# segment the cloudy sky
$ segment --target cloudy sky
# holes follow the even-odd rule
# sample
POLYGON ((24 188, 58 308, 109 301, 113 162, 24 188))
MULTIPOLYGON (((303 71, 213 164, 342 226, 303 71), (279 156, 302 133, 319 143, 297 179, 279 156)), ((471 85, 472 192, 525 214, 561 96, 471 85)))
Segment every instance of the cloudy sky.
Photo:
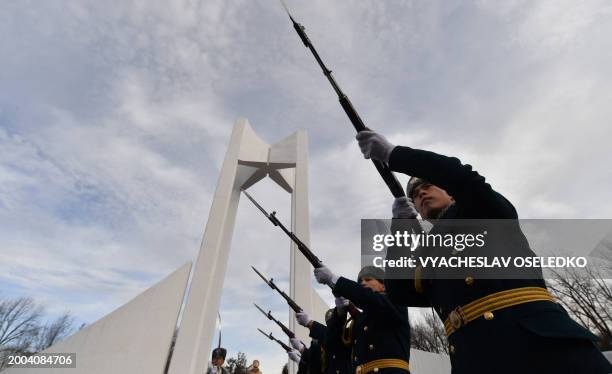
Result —
MULTIPOLYGON (((0 297, 29 296, 45 304, 50 314, 71 310, 79 322, 91 323, 121 305, 197 255, 218 174, 233 124, 238 117, 246 117, 263 140, 273 143, 301 128, 309 132, 311 244, 335 272, 354 276, 359 266, 358 235, 360 218, 388 218, 392 199, 370 163, 361 158, 351 127, 320 70, 291 27, 279 2, 272 0, 72 1, 20 1, 5 2, 0 10, 0 297)), ((421 1, 369 0, 321 1, 288 2, 296 18, 306 26, 309 36, 368 126, 388 136, 392 142, 456 156, 486 176, 494 188, 512 200, 522 218, 610 218, 612 89, 612 4, 608 1, 421 1)), ((254 300, 271 307, 282 320, 288 318, 284 305, 259 282, 247 265, 254 264, 286 285, 289 243, 248 204, 240 205, 221 309, 225 344, 231 352, 245 351, 250 359, 259 357, 267 374, 279 372, 285 357, 277 347, 257 336, 251 322, 277 331, 251 307, 254 300)), ((252 193, 287 220, 290 197, 268 180, 254 186, 252 193)))

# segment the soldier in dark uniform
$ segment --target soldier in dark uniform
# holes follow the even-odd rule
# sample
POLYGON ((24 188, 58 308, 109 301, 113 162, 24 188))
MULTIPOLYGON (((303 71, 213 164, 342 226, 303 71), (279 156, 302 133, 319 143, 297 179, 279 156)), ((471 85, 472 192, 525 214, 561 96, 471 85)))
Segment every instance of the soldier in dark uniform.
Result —
POLYGON ((357 307, 363 310, 355 318, 351 333, 352 347, 352 362, 355 374, 405 374, 409 373, 410 339, 410 332, 407 309, 392 302, 385 293, 384 270, 370 266, 361 270, 358 276, 358 282, 334 275, 327 267, 315 268, 315 277, 319 283, 330 285, 335 295, 344 297, 349 300, 357 307))
POLYGON ((310 374, 321 374, 323 371, 325 349, 324 347, 324 343, 326 339, 327 330, 326 326, 309 318, 308 314, 302 312, 300 313, 296 313, 296 318, 299 324, 309 329, 309 337, 312 338, 310 347, 306 348, 297 338, 290 339, 292 346, 302 352, 302 359, 307 361, 307 369, 310 374))
POLYGON ((296 350, 289 352, 288 353, 290 359, 298 364, 298 374, 322 374, 322 348, 320 342, 313 338, 309 347, 305 347, 300 341, 297 349, 294 343, 292 340, 292 344, 296 350))
POLYGON ((307 349, 304 345, 302 349, 295 349, 289 352, 287 352, 288 354, 289 359, 297 364, 298 364, 298 368, 297 373, 300 374, 308 374, 307 363, 307 354, 302 359, 304 353, 307 349))
MULTIPOLYGON (((397 268, 388 270, 386 283, 389 296, 394 302, 409 306, 432 306, 445 324, 453 373, 612 373, 612 367, 594 345, 595 336, 572 320, 548 292, 543 279, 481 279, 468 275, 462 279, 442 279, 422 276, 420 267, 415 270, 397 268), (407 278, 397 271, 410 273, 407 278)), ((393 210, 395 218, 415 218, 417 213, 412 212, 414 206, 423 219, 490 219, 517 220, 518 216, 512 204, 495 190, 469 165, 462 165, 459 160, 426 151, 392 145, 382 136, 370 131, 359 133, 357 139, 365 157, 379 160, 388 164, 391 170, 411 175, 407 195, 415 200, 413 207, 407 199, 396 199, 393 210)), ((508 250, 521 255, 534 255, 517 222, 512 230, 504 230, 502 235, 489 234, 487 241, 494 243, 508 243, 508 250)), ((386 259, 395 259, 404 254, 390 247, 386 259)), ((439 229, 435 221, 430 233, 444 232, 444 225, 438 220, 439 229)))
MULTIPOLYGON (((345 326, 347 322, 347 309, 349 304, 348 300, 338 296, 335 301, 336 307, 327 311, 325 316, 326 322, 326 326, 310 319, 306 313, 297 313, 296 317, 299 323, 310 330, 310 337, 320 341, 322 350, 321 369, 323 373, 332 374, 352 374, 352 368, 350 359, 351 347, 351 341, 343 337, 345 335, 345 326)), ((303 344, 296 338, 290 339, 293 347, 297 349, 303 349, 303 344)))
POLYGON ((325 345, 326 354, 325 367, 325 374, 352 374, 351 352, 352 348, 352 341, 350 337, 351 328, 354 322, 351 316, 347 321, 349 301, 342 297, 336 297, 335 302, 336 307, 329 310, 326 314, 326 321, 327 331, 325 345))

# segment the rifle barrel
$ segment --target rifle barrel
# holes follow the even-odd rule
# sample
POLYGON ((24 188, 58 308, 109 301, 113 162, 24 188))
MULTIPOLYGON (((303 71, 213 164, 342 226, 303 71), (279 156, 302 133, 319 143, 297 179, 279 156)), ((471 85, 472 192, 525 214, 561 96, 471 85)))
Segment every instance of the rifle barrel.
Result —
MULTIPOLYGON (((338 97, 340 104, 357 132, 360 132, 368 129, 355 109, 347 95, 341 89, 333 77, 331 70, 327 68, 317 51, 305 32, 305 27, 294 20, 285 3, 281 1, 298 35, 306 47, 310 50, 338 97)), ((395 198, 404 197, 405 193, 400 183, 387 165, 380 161, 376 160, 372 160, 377 170, 395 198)))

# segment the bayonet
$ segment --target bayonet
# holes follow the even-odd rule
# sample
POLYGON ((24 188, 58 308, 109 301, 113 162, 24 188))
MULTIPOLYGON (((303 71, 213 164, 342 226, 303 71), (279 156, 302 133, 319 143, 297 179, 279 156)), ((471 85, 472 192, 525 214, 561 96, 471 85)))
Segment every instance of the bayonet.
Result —
POLYGON ((287 302, 291 308, 296 313, 304 312, 303 311, 303 309, 289 296, 274 284, 273 280, 271 277, 269 280, 265 277, 253 266, 251 266, 254 271, 260 276, 269 287, 277 291, 287 302))
POLYGON ((263 331, 261 329, 257 328, 261 333, 269 339, 274 341, 278 343, 286 352, 291 352, 292 350, 289 346, 274 337, 273 337, 272 333, 267 334, 263 331))
MULTIPOLYGON (((315 59, 337 95, 341 105, 356 131, 359 132, 369 130, 365 125, 346 94, 341 89, 332 75, 332 71, 327 68, 305 32, 305 27, 295 21, 283 0, 280 0, 287 13, 298 35, 304 44, 312 53, 315 59)), ((394 197, 404 197, 405 193, 401 185, 393 173, 385 163, 377 160, 372 159, 373 163, 390 190, 394 197)))
POLYGON ((318 268, 323 266, 322 262, 318 258, 310 249, 307 245, 300 240, 296 235, 285 227, 276 217, 276 212, 274 211, 269 214, 267 212, 249 193, 244 190, 242 191, 247 197, 268 219, 276 226, 280 227, 289 237, 296 245, 298 249, 306 258, 312 265, 313 267, 318 268))
POLYGON ((271 320, 276 323, 289 338, 294 338, 296 337, 295 333, 291 331, 288 327, 278 320, 273 316, 272 317, 271 311, 266 312, 255 303, 254 302, 254 306, 263 314, 270 320, 271 320))
MULTIPOLYGON (((241 190, 257 208, 277 226, 279 226, 290 238, 297 246, 298 249, 315 268, 319 268, 325 265, 321 262, 318 258, 294 233, 286 229, 286 228, 276 217, 274 211, 270 214, 249 194, 245 190, 241 190)), ((281 295, 289 304, 292 309, 297 313, 302 312, 302 308, 297 305, 291 298, 282 291, 273 283, 272 278, 268 280, 256 269, 252 266, 251 266, 256 273, 272 288, 278 291, 281 295)), ((359 312, 351 301, 348 308, 350 314, 356 316, 359 312)), ((330 284, 329 288, 333 288, 330 284)))

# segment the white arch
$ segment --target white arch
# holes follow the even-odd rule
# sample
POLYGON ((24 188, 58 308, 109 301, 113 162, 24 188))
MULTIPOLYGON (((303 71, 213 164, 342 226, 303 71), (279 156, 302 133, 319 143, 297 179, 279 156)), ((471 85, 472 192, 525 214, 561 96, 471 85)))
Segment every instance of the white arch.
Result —
MULTIPOLYGON (((268 175, 292 196, 291 229, 304 243, 309 244, 308 171, 308 148, 306 132, 299 131, 271 146, 257 136, 246 119, 238 119, 235 123, 218 181, 198 258, 193 273, 192 281, 168 374, 202 374, 206 368, 225 276, 241 188, 245 190, 268 175)), ((292 242, 290 261, 290 296, 315 319, 322 320, 327 306, 311 286, 312 267, 300 253, 292 242)), ((290 310, 289 327, 304 341, 307 337, 304 329, 296 329, 295 321, 290 310)))

